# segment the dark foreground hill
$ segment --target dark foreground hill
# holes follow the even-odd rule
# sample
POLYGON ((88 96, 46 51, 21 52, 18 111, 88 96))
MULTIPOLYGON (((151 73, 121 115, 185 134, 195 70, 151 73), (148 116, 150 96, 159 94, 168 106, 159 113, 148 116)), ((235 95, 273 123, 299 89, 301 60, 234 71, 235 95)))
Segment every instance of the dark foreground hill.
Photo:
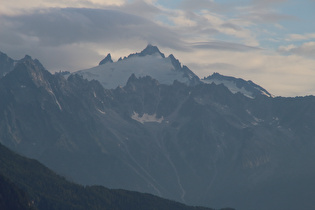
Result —
POLYGON ((0 144, 0 209, 5 210, 41 209, 44 210, 54 209, 59 210, 63 209, 68 210, 73 209, 77 210, 81 209, 136 210, 196 210, 211 210, 210 208, 194 207, 190 207, 170 200, 162 199, 152 195, 121 190, 111 190, 104 187, 96 186, 83 186, 72 183, 57 175, 41 164, 37 161, 25 158, 14 153, 0 144))
POLYGON ((30 200, 28 196, 24 191, 20 189, 13 183, 5 177, 0 174, 0 209, 3 210, 29 210, 34 209, 30 200))

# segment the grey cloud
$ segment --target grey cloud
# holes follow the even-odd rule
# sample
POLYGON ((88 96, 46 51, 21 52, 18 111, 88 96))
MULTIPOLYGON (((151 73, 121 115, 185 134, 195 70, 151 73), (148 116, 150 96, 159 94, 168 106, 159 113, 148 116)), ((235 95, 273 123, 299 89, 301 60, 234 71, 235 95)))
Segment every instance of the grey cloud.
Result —
POLYGON ((243 29, 241 27, 235 24, 229 23, 227 22, 221 25, 221 26, 225 28, 229 28, 233 29, 237 31, 241 31, 243 29))
POLYGON ((148 3, 142 0, 135 0, 137 1, 128 2, 125 4, 121 6, 117 6, 107 7, 110 8, 121 11, 127 13, 137 15, 141 15, 142 17, 151 18, 155 15, 160 13, 162 12, 159 8, 152 4, 148 4, 148 3))
POLYGON ((163 47, 172 48, 178 50, 188 50, 177 32, 170 30, 142 17, 114 10, 87 9, 79 8, 52 8, 54 9, 37 10, 32 13, 16 16, 8 16, 0 15, 0 50, 14 58, 19 59, 25 54, 29 54, 38 59, 43 63, 46 68, 53 71, 64 69, 71 71, 90 67, 97 64, 102 57, 99 53, 106 49, 110 52, 120 49, 128 51, 144 47, 149 43, 163 47))
POLYGON ((209 64, 208 63, 207 68, 212 69, 223 70, 227 70, 227 69, 231 70, 235 70, 239 68, 234 65, 227 63, 212 63, 214 64, 209 64))
POLYGON ((232 2, 234 1, 224 2, 224 3, 219 1, 211 0, 184 0, 180 3, 179 7, 184 10, 187 11, 192 11, 201 10, 205 9, 210 11, 222 13, 227 13, 234 9, 240 3, 232 2))
POLYGON ((298 46, 280 47, 279 46, 278 52, 288 54, 293 54, 310 58, 315 59, 315 42, 310 42, 306 43, 302 44, 304 45, 298 46))
POLYGON ((217 5, 214 1, 208 0, 185 0, 181 2, 180 7, 185 10, 191 10, 208 9, 214 9, 218 7, 218 3, 217 5))
POLYGON ((252 0, 253 5, 260 8, 269 7, 272 5, 286 2, 289 0, 252 0))
POLYGON ((286 2, 289 0, 251 0, 250 5, 246 7, 241 9, 239 17, 250 21, 256 24, 259 23, 276 23, 283 20, 292 20, 297 18, 291 15, 285 14, 283 14, 274 10, 274 8, 278 5, 286 2))
POLYGON ((218 71, 222 72, 223 71, 233 71, 238 69, 240 68, 236 66, 228 63, 212 63, 206 64, 192 63, 188 63, 187 66, 192 69, 206 69, 207 71, 206 75, 208 76, 208 74, 212 74, 212 72, 218 71))
POLYGON ((267 10, 254 10, 244 15, 240 15, 241 18, 250 20, 251 21, 255 23, 276 23, 283 20, 289 20, 296 19, 296 17, 290 15, 282 14, 267 10))
POLYGON ((232 51, 236 51, 240 52, 257 50, 261 50, 261 48, 249 46, 241 44, 229 42, 217 41, 214 41, 210 42, 201 42, 193 43, 191 46, 191 47, 199 49, 211 49, 215 50, 232 51))
POLYGON ((31 14, 27 14, 13 17, 5 16, 0 17, 6 21, 14 24, 9 30, 14 30, 22 36, 34 37, 38 39, 41 45, 48 46, 58 46, 67 44, 82 43, 101 43, 105 44, 111 42, 118 42, 121 40, 135 39, 144 40, 164 46, 179 48, 181 44, 176 33, 164 27, 159 26, 153 22, 138 16, 113 10, 88 9, 78 8, 66 8, 64 9, 52 9, 41 11, 36 11, 31 14))

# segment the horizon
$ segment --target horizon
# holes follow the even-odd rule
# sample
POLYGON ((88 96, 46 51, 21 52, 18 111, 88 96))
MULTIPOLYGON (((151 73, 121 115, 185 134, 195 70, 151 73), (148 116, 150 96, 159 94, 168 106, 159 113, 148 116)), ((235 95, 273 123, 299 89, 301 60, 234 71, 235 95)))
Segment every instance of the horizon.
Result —
POLYGON ((202 0, 178 0, 170 2, 165 0, 147 1, 136 0, 104 1, 97 0, 75 1, 47 1, 34 0, 26 2, 19 0, 14 2, 4 2, 0 7, 0 51, 15 59, 20 59, 26 54, 38 59, 49 71, 54 72, 61 70, 71 72, 96 66, 110 52, 114 61, 132 53, 139 52, 149 44, 156 45, 164 55, 173 54, 182 64, 187 66, 200 78, 206 77, 215 72, 225 75, 252 81, 261 86, 276 96, 296 96, 315 95, 315 28, 311 25, 315 17, 313 13, 315 6, 315 0, 305 0, 297 2, 290 0, 265 1, 259 0, 239 0, 232 3, 228 1, 202 0))

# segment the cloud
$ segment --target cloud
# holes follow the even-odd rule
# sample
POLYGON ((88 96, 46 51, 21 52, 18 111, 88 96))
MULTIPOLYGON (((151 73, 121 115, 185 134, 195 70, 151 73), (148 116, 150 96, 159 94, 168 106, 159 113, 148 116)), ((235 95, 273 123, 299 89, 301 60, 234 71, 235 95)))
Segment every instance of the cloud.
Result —
POLYGON ((315 39, 315 33, 309 33, 305 34, 292 34, 288 35, 288 38, 287 36, 286 41, 299 41, 308 40, 315 39))
POLYGON ((263 87, 276 96, 301 96, 315 94, 314 77, 315 79, 315 59, 294 54, 289 54, 285 55, 267 50, 249 50, 244 51, 222 50, 218 50, 214 48, 197 48, 190 52, 180 52, 172 51, 173 54, 193 71, 201 78, 209 76, 214 72, 218 72, 224 75, 250 80, 263 87))
POLYGON ((120 5, 111 6, 105 7, 111 9, 112 9, 131 14, 143 17, 150 19, 154 18, 154 16, 159 14, 162 12, 161 9, 151 2, 149 1, 137 0, 133 0, 135 1, 131 1, 124 3, 126 4, 120 5))
POLYGON ((203 41, 205 42, 216 39, 220 40, 221 37, 225 37, 223 39, 236 42, 254 46, 258 46, 259 44, 254 33, 250 30, 248 22, 241 20, 231 18, 212 12, 204 10, 198 12, 192 11, 175 11, 170 14, 166 14, 166 17, 172 22, 174 26, 169 26, 177 31, 179 31, 183 38, 184 36, 187 42, 192 41, 203 41))
POLYGON ((164 47, 181 50, 187 50, 184 43, 177 32, 163 26, 157 24, 145 18, 115 10, 92 9, 80 8, 52 8, 48 9, 37 9, 25 14, 11 15, 0 15, 0 50, 19 60, 24 53, 29 54, 41 60, 46 67, 52 71, 63 69, 72 71, 93 66, 97 64, 103 56, 110 52, 113 54, 114 59, 142 49, 149 43, 164 47))
POLYGON ((191 46, 196 49, 207 49, 218 50, 235 51, 240 52, 247 51, 260 50, 262 49, 258 47, 254 47, 241 44, 228 42, 218 41, 213 41, 211 42, 205 42, 193 43, 191 46))
POLYGON ((283 5, 289 1, 287 0, 252 0, 247 3, 248 4, 242 5, 234 6, 233 14, 239 19, 245 22, 249 23, 254 26, 261 24, 271 24, 278 25, 279 27, 279 22, 282 21, 288 21, 296 19, 296 17, 292 15, 288 14, 282 12, 281 9, 277 9, 278 7, 283 5))
POLYGON ((204 9, 214 9, 218 7, 218 4, 213 0, 185 0, 180 3, 180 8, 187 11, 192 11, 204 9))
POLYGON ((20 15, 12 17, 10 16, 4 16, 0 18, 12 24, 11 30, 13 29, 22 35, 35 38, 43 45, 49 45, 54 46, 58 45, 71 44, 81 42, 85 43, 88 42, 96 43, 105 42, 115 42, 123 39, 128 40, 134 38, 142 39, 151 42, 157 42, 162 45, 175 45, 171 43, 178 43, 178 36, 173 32, 139 16, 132 15, 117 11, 111 10, 90 9, 76 8, 66 8, 62 9, 52 9, 35 11, 34 13, 30 14, 20 15))
POLYGON ((256 7, 263 8, 269 7, 275 4, 283 3, 289 1, 287 0, 252 0, 252 4, 256 7))
POLYGON ((259 23, 276 23, 280 21, 285 20, 294 19, 294 17, 290 15, 282 14, 279 13, 275 11, 269 10, 258 10, 256 11, 254 10, 249 12, 243 16, 241 16, 242 18, 247 19, 256 24, 259 23))
POLYGON ((105 0, 107 1, 99 0, 45 0, 34 0, 30 1, 20 0, 15 0, 13 1, 2 1, 0 5, 0 14, 13 15, 21 14, 31 12, 29 11, 34 9, 51 8, 64 8, 68 7, 85 8, 98 8, 106 6, 121 6, 125 4, 127 0, 105 0))
POLYGON ((309 42, 305 43, 301 44, 303 45, 297 46, 292 44, 287 46, 280 46, 278 50, 279 52, 284 53, 294 54, 311 58, 315 59, 315 42, 309 42))
MULTIPOLYGON (((155 44, 160 47, 170 48, 174 50, 189 51, 199 48, 240 51, 257 49, 246 45, 229 42, 215 41, 208 42, 204 41, 209 39, 208 35, 218 33, 216 29, 221 27, 225 30, 243 31, 235 25, 226 22, 215 16, 205 18, 204 16, 197 16, 193 14, 189 18, 199 23, 198 25, 190 26, 184 25, 172 27, 160 25, 145 18, 131 14, 137 12, 136 5, 141 5, 145 8, 150 8, 146 14, 151 15, 157 14, 164 8, 158 8, 146 2, 135 1, 121 6, 109 6, 113 10, 78 8, 61 8, 35 9, 25 14, 11 15, 4 15, 0 16, 1 37, 0 44, 2 51, 8 52, 13 52, 13 56, 19 57, 24 56, 17 53, 23 50, 24 53, 32 54, 41 60, 45 60, 49 69, 54 70, 62 68, 57 63, 73 60, 73 55, 67 55, 71 53, 70 49, 74 49, 76 55, 83 55, 84 50, 83 46, 90 55, 99 55, 93 62, 97 64, 98 59, 109 51, 114 53, 114 59, 120 53, 134 52, 134 49, 141 50, 148 43, 155 44), (43 58, 43 51, 52 52, 50 57, 53 61, 43 58), (128 11, 129 13, 119 11, 118 8, 128 11), (62 61, 53 58, 60 58, 61 54, 62 61), (198 39, 192 38, 197 35, 198 39)), ((80 68, 89 67, 86 65, 92 63, 91 56, 86 56, 87 62, 80 68)), ((79 69, 79 64, 73 65, 65 64, 67 69, 71 66, 75 69, 79 69)), ((179 13, 185 18, 187 14, 180 12, 174 15, 180 19, 179 13)), ((166 13, 171 12, 167 10, 166 13)))

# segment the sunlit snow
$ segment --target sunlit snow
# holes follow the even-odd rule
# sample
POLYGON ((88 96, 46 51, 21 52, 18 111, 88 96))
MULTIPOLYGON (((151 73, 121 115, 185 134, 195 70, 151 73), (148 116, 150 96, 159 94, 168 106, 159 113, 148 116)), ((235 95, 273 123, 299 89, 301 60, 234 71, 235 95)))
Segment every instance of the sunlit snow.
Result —
POLYGON ((161 118, 157 118, 156 115, 157 114, 150 115, 146 113, 145 113, 141 116, 137 113, 135 111, 131 117, 133 119, 143 124, 144 123, 149 122, 153 122, 162 123, 164 119, 163 116, 161 118))
POLYGON ((238 92, 239 92, 246 96, 250 98, 254 98, 253 93, 252 93, 248 91, 243 87, 242 88, 238 88, 235 82, 224 80, 208 79, 204 79, 206 80, 202 80, 202 82, 209 84, 213 83, 217 85, 222 84, 225 86, 234 94, 238 92))
POLYGON ((140 56, 136 56, 128 58, 112 63, 108 63, 94 67, 90 69, 82 70, 75 72, 76 73, 82 75, 85 79, 90 80, 97 80, 106 88, 110 89, 125 85, 129 77, 134 73, 136 77, 150 76, 155 79, 156 79, 162 84, 166 84, 170 85, 176 80, 188 84, 190 79, 184 76, 184 72, 176 70, 173 65, 170 58, 162 58, 160 54, 156 53, 152 55, 140 56))
POLYGON ((106 113, 103 111, 97 108, 96 108, 99 113, 100 111, 100 113, 105 115, 106 113))

